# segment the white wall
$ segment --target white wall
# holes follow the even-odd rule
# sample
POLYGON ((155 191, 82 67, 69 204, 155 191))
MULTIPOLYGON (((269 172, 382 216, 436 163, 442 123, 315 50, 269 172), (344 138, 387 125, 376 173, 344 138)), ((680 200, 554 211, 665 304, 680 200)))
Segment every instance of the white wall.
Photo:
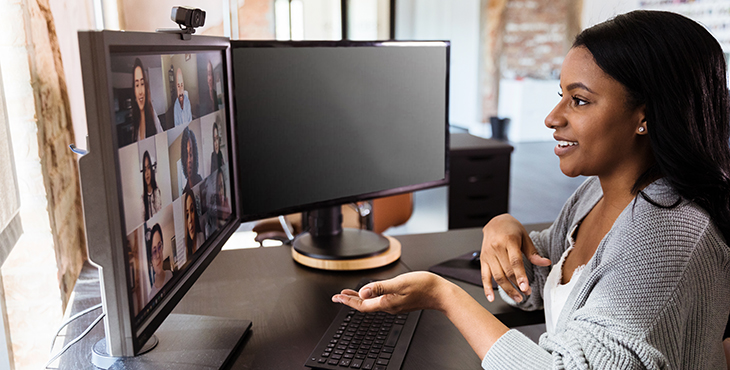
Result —
POLYGON ((452 124, 479 131, 483 130, 483 126, 480 122, 481 110, 479 88, 479 70, 480 0, 398 0, 396 11, 396 40, 451 40, 450 94, 449 119, 452 124))

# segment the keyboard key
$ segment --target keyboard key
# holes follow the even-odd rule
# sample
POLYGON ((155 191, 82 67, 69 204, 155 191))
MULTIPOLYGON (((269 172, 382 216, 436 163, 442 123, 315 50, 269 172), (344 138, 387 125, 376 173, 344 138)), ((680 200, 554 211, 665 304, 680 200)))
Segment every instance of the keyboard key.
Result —
POLYGON ((386 370, 388 369, 384 366, 378 365, 376 365, 373 370, 386 370))
POLYGON ((357 359, 353 360, 350 366, 352 368, 357 369, 361 368, 363 361, 360 359, 357 359))
POLYGON ((376 362, 377 365, 387 366, 389 362, 389 360, 387 359, 377 359, 376 362))
POLYGON ((344 359, 340 361, 339 366, 344 367, 349 367, 351 362, 352 361, 348 359, 344 359))
POLYGON ((391 357, 391 354, 389 353, 380 353, 379 357, 384 359, 388 359, 388 361, 391 357))
POLYGON ((374 364, 375 364, 375 360, 369 358, 365 360, 363 364, 362 369, 367 370, 373 370, 374 364))

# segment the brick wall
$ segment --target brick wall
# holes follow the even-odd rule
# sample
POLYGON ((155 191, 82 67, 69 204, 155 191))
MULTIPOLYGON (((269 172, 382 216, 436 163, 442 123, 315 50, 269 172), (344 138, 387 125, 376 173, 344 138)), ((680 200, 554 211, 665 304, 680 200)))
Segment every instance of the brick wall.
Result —
POLYGON ((499 80, 528 78, 539 79, 557 79, 563 59, 569 48, 575 35, 580 31, 580 20, 582 0, 484 0, 483 5, 483 36, 482 43, 484 52, 483 73, 483 118, 486 123, 489 116, 496 114, 496 108, 499 97, 499 80))

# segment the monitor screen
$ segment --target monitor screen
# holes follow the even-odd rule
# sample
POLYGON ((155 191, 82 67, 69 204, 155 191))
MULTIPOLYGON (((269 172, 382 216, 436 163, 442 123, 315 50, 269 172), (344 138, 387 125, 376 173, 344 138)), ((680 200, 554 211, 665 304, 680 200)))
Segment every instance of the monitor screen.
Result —
POLYGON ((104 31, 80 33, 89 130, 89 153, 80 160, 90 260, 100 267, 107 318, 105 322, 110 355, 135 355, 209 263, 238 224, 235 202, 235 172, 231 154, 232 150, 228 84, 228 39, 200 37, 181 42, 179 35, 149 34, 104 31))
POLYGON ((111 53, 111 64, 114 111, 121 189, 122 208, 128 250, 129 288, 136 325, 143 322, 168 291, 175 281, 191 264, 231 214, 229 172, 227 146, 225 97, 220 95, 222 80, 222 51, 159 54, 111 53))
POLYGON ((444 184, 447 180, 448 116, 448 42, 297 42, 233 41, 231 51, 234 88, 242 219, 251 219, 406 192, 444 184))

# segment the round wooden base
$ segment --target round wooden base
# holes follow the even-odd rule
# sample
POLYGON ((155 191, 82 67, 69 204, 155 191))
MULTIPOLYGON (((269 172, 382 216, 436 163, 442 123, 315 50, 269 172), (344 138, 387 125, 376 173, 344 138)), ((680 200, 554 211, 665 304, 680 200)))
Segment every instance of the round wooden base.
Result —
POLYGON ((383 253, 373 256, 365 258, 336 260, 318 259, 307 256, 299 253, 292 247, 292 256, 295 261, 301 264, 312 268, 326 270, 338 270, 342 271, 347 270, 361 270, 377 268, 387 265, 399 259, 401 255, 401 243, 396 239, 389 236, 385 236, 388 240, 390 244, 389 248, 383 253))

